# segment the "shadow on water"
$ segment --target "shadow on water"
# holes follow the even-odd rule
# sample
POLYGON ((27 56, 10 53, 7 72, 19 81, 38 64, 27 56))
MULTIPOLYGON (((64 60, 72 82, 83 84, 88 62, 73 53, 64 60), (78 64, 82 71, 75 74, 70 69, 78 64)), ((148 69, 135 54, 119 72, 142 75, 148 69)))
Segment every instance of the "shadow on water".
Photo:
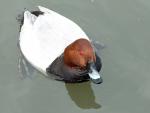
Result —
POLYGON ((66 88, 68 91, 68 93, 73 101, 74 101, 77 106, 83 109, 89 109, 94 108, 92 109, 97 109, 101 108, 101 105, 95 102, 95 96, 93 90, 92 90, 90 82, 83 82, 85 83, 81 83, 73 84, 67 83, 65 84, 66 88))

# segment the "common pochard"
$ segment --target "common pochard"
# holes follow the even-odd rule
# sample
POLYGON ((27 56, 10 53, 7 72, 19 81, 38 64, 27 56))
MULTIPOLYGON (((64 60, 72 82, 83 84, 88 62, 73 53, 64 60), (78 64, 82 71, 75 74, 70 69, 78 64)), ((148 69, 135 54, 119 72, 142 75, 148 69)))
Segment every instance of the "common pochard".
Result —
POLYGON ((19 43, 20 47, 22 53, 29 63, 30 63, 38 70, 47 76, 55 75, 57 80, 60 80, 73 83, 86 81, 90 79, 92 81, 97 84, 102 83, 102 78, 98 72, 100 71, 102 66, 100 57, 98 55, 95 51, 94 47, 91 41, 85 33, 79 26, 69 19, 53 11, 43 7, 39 6, 38 5, 39 10, 37 11, 25 11, 23 16, 21 28, 20 33, 19 43))

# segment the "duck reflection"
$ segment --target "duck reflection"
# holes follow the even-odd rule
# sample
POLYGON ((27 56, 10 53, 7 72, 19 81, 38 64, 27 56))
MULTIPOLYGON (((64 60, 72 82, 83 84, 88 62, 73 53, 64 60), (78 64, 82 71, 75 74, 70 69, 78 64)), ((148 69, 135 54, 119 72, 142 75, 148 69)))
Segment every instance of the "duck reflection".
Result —
POLYGON ((95 102, 95 98, 94 91, 93 93, 89 80, 88 82, 73 84, 66 83, 65 85, 67 90, 68 90, 68 93, 73 101, 74 101, 77 106, 83 109, 92 109, 90 108, 96 109, 101 108, 101 105, 95 102))
MULTIPOLYGON (((95 96, 93 91, 92 90, 90 82, 88 81, 89 82, 77 83, 73 84, 69 83, 65 83, 66 88, 68 92, 68 93, 73 101, 74 101, 77 106, 83 109, 92 109, 90 108, 96 109, 101 108, 101 104, 100 106, 99 104, 95 102, 95 96)), ((20 73, 21 73, 21 78, 23 79, 27 78, 32 79, 35 77, 38 72, 24 57, 22 54, 21 54, 19 58, 19 65, 18 65, 20 73)))

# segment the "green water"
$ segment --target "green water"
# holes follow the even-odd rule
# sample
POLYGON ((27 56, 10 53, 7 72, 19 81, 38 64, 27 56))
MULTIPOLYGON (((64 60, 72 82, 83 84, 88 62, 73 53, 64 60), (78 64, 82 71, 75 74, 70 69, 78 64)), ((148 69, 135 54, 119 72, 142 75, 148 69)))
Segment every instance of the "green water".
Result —
POLYGON ((0 113, 86 113, 150 113, 150 59, 149 61, 150 53, 150 44, 149 46, 150 38, 150 0, 4 0, 0 2, 0 113), (46 78, 31 67, 27 62, 22 62, 17 44, 19 33, 19 26, 16 20, 17 15, 21 13, 24 8, 31 9, 38 5, 44 6, 57 12, 71 19, 81 26, 88 35, 89 37, 106 45, 106 47, 102 52, 102 58, 103 66, 101 74, 102 74, 104 82, 100 85, 96 85, 92 83, 88 82, 80 84, 67 84, 46 78), (30 73, 27 74, 22 64, 27 64, 30 73))

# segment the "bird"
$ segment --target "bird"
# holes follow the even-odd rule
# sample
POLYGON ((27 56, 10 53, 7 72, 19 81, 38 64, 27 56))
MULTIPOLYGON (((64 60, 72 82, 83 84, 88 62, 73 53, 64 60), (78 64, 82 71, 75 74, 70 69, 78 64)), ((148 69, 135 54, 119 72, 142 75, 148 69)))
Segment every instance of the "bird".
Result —
POLYGON ((42 73, 48 77, 54 75, 56 80, 63 81, 69 83, 75 83, 87 81, 89 80, 96 84, 99 84, 103 82, 103 80, 99 72, 101 71, 102 65, 101 59, 100 57, 95 50, 94 46, 89 38, 86 34, 82 29, 81 27, 71 20, 56 12, 47 8, 40 6, 38 6, 38 10, 34 11, 27 11, 29 10, 24 11, 22 20, 21 21, 20 33, 19 38, 19 45, 21 52, 27 61, 35 68, 42 73))

